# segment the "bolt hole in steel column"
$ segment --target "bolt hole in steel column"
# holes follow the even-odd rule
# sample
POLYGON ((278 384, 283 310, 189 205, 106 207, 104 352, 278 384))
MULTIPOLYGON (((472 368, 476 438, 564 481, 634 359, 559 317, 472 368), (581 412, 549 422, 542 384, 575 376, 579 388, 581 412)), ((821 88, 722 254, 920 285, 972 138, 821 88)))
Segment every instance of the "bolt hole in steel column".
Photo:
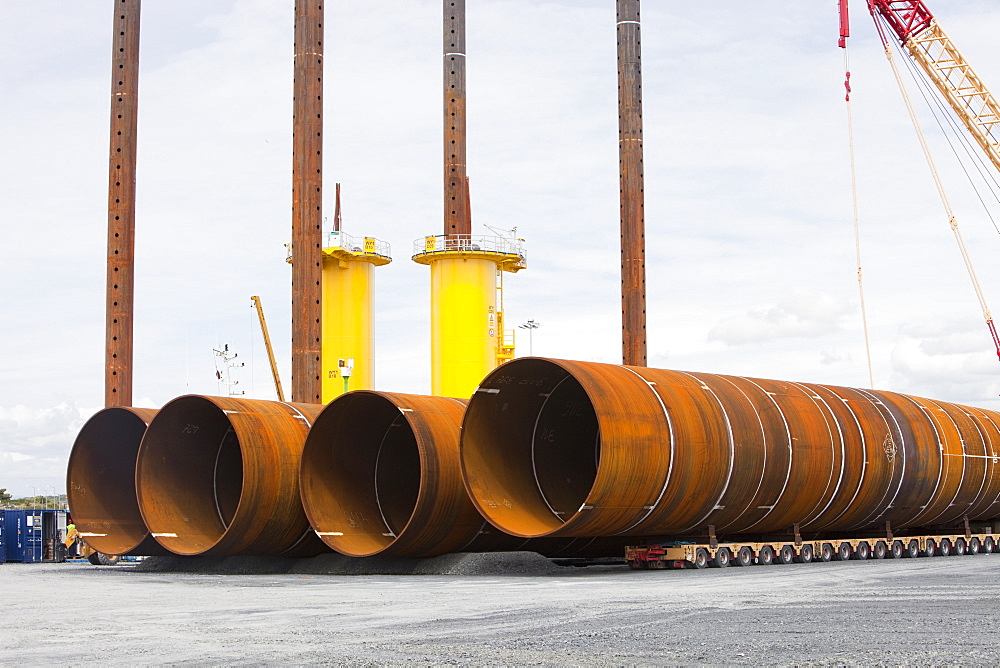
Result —
POLYGON ((141 515, 136 496, 135 467, 141 440, 156 410, 112 407, 98 412, 86 422, 74 442, 67 469, 67 496, 72 518, 87 544, 104 554, 158 555, 167 553, 150 535, 141 515))
POLYGON ((191 395, 178 398, 165 405, 151 422, 140 447, 135 473, 139 508, 153 536, 170 551, 182 555, 266 555, 311 556, 325 550, 310 530, 298 494, 298 465, 309 424, 322 406, 191 395))

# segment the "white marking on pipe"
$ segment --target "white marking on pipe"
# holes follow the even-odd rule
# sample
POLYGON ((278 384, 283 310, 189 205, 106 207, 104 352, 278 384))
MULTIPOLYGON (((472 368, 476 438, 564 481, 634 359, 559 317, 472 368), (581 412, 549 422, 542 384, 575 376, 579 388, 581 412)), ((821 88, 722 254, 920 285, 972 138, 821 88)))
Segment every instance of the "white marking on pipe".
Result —
POLYGON ((457 56, 466 57, 466 53, 456 52, 450 52, 443 54, 446 56, 457 56))
POLYGON ((232 410, 228 410, 224 409, 222 412, 225 414, 239 414, 240 412, 241 411, 232 410))
POLYGON ((385 537, 390 537, 395 538, 396 536, 394 533, 390 532, 386 532, 381 534, 385 537))
POLYGON ((78 534, 83 537, 103 537, 109 534, 103 533, 81 532, 78 534))
POLYGON ((414 412, 413 409, 405 408, 399 408, 398 410, 401 412, 414 412))
POLYGON ((641 25, 640 21, 632 20, 625 20, 624 21, 620 21, 616 24, 618 25, 629 24, 641 25))
POLYGON ((477 388, 476 393, 495 394, 499 394, 500 390, 498 389, 492 389, 477 388))
POLYGON ((165 532, 161 533, 152 533, 153 538, 154 537, 171 538, 176 538, 179 536, 175 533, 168 533, 165 532))
POLYGON ((321 532, 318 531, 315 533, 319 536, 342 536, 345 534, 342 532, 321 532))

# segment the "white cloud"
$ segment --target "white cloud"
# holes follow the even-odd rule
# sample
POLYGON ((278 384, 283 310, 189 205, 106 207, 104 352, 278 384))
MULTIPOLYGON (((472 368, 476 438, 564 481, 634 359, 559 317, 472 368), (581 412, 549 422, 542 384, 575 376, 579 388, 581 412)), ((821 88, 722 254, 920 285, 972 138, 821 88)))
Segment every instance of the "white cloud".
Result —
POLYGON ((789 338, 809 337, 814 338, 824 337, 836 332, 839 328, 838 322, 841 317, 852 313, 851 307, 830 295, 797 292, 781 303, 773 306, 752 309, 742 314, 724 318, 708 332, 707 339, 730 345, 743 345, 789 338))

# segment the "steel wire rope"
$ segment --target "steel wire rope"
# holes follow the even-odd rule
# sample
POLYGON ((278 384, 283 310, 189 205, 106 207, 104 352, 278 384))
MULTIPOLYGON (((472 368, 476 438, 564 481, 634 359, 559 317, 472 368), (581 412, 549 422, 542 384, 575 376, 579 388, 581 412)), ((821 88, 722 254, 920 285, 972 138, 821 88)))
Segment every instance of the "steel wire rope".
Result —
POLYGON ((846 78, 845 83, 846 93, 845 97, 847 114, 848 133, 854 228, 856 259, 856 271, 859 293, 862 323, 863 327, 870 389, 874 389, 874 382, 869 331, 863 281, 858 188, 857 179, 853 113, 851 98, 849 52, 845 41, 844 48, 844 57, 846 78))
POLYGON ((912 57, 902 51, 902 47, 897 42, 892 42, 907 66, 907 70, 912 78, 962 170, 980 202, 986 215, 990 220, 996 231, 1000 235, 1000 226, 986 202, 980 190, 955 146, 953 139, 957 139, 985 185, 996 201, 1000 204, 1000 185, 992 165, 987 165, 979 150, 972 150, 971 139, 963 128, 959 127, 953 111, 945 106, 938 93, 930 87, 930 83, 917 66, 912 57), (946 129, 945 124, 951 131, 946 129))
POLYGON ((913 103, 890 47, 886 46, 884 51, 889 62, 928 165, 937 190, 962 256, 975 292, 983 312, 983 316, 990 331, 998 356, 1000 356, 1000 339, 997 334, 992 316, 963 238, 944 185, 916 113, 913 103))

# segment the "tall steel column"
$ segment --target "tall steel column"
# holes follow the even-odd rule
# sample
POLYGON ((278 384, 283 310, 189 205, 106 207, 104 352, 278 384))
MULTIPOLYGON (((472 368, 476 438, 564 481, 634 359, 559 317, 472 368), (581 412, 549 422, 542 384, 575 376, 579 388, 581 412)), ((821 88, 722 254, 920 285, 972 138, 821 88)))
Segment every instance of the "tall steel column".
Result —
POLYGON ((444 235, 471 235, 471 214, 469 207, 466 160, 466 38, 465 31, 466 21, 465 0, 443 0, 444 30, 443 34, 444 68, 444 235))
POLYGON ((291 401, 306 403, 321 403, 321 363, 322 225, 322 162, 323 20, 324 14, 322 0, 296 0, 293 123, 292 265, 292 362, 291 401))
POLYGON ((136 187, 137 105, 139 58, 140 0, 115 0, 112 72, 109 179, 106 326, 105 406, 132 406, 134 270, 135 197, 136 187))
POLYGON ((643 149, 640 29, 640 0, 617 0, 617 24, 618 60, 621 247, 623 364, 638 366, 647 366, 646 338, 646 318, 643 149))

